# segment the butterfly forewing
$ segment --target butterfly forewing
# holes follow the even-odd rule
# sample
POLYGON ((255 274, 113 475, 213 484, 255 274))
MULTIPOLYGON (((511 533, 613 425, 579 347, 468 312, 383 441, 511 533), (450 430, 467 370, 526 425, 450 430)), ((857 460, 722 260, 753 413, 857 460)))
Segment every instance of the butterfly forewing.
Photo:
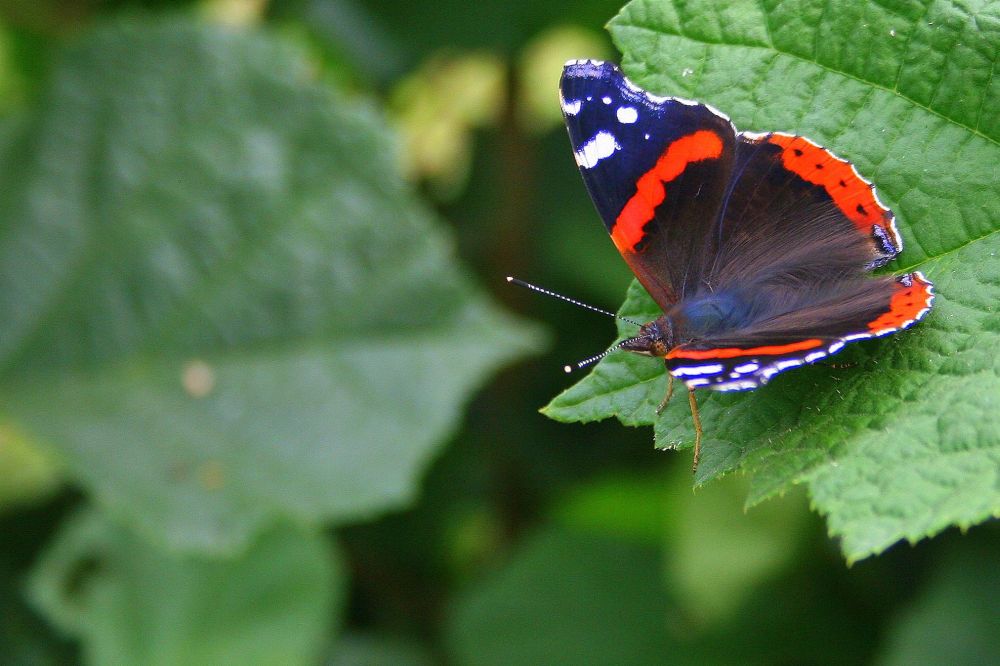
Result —
POLYGON ((574 61, 566 65, 560 85, 562 107, 576 160, 595 205, 616 246, 647 291, 663 309, 683 297, 687 283, 697 283, 715 255, 713 231, 731 174, 737 135, 729 119, 709 107, 684 100, 653 96, 630 83, 613 64, 590 61, 574 61))

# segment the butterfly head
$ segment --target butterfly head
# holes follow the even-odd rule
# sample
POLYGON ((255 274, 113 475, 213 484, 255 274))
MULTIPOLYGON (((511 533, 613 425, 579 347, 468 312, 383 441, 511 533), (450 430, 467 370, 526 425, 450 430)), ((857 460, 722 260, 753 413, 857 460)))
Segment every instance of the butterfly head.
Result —
POLYGON ((622 344, 622 349, 633 352, 658 357, 665 357, 670 350, 675 346, 674 339, 674 328, 670 318, 664 315, 657 319, 642 325, 637 336, 622 344))

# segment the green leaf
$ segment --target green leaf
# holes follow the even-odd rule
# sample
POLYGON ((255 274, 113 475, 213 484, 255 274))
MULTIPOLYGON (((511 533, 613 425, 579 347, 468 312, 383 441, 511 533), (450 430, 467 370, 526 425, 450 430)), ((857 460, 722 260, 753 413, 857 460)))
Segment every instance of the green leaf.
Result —
POLYGON ((37 501, 53 493, 59 486, 61 479, 60 469, 50 455, 11 426, 0 421, 0 513, 4 512, 8 507, 37 501))
POLYGON ((337 552, 325 537, 286 527, 269 531, 236 559, 220 560, 197 555, 170 555, 112 522, 95 510, 75 514, 37 565, 28 591, 36 603, 60 629, 80 639, 88 662, 99 664, 217 664, 222 663, 289 664, 316 663, 332 625, 339 623, 339 605, 346 592, 345 575, 337 552))
POLYGON ((4 664, 14 666, 57 666, 73 662, 73 651, 69 643, 57 635, 53 628, 32 610, 25 599, 23 574, 4 559, 0 559, 0 616, 3 620, 0 624, 0 651, 4 664))
MULTIPOLYGON (((865 663, 873 636, 872 619, 860 613, 840 574, 831 575, 823 552, 810 552, 807 567, 796 566, 739 598, 736 610, 711 625, 687 614, 690 609, 677 604, 673 581, 664 587, 659 549, 593 534, 590 525, 587 533, 551 527, 521 543, 505 565, 460 595, 448 619, 445 643, 453 662, 460 665, 499 664, 514 666, 521 664, 706 664, 865 663)), ((754 563, 740 561, 736 550, 728 566, 756 568, 754 563)), ((700 575, 711 576, 717 572, 710 564, 700 575)))
POLYGON ((657 664, 674 663, 667 660, 670 645, 665 631, 668 604, 660 582, 660 563, 656 549, 553 529, 527 541, 502 571, 471 590, 459 600, 450 619, 447 642, 456 663, 469 665, 570 664, 657 664))
POLYGON ((657 545, 662 543, 669 518, 672 528, 676 519, 674 498, 669 494, 677 488, 661 473, 625 474, 619 470, 588 480, 560 497, 550 514, 556 523, 573 529, 648 545, 657 545))
POLYGON ((808 507, 800 493, 767 502, 747 513, 742 505, 749 484, 742 475, 732 475, 692 493, 689 467, 679 464, 666 475, 612 473, 586 482, 562 496, 551 513, 557 523, 572 529, 647 545, 664 545, 666 588, 680 605, 690 623, 699 627, 720 625, 738 611, 752 593, 789 567, 810 527, 808 507))
POLYGON ((996 566, 995 544, 976 544, 977 548, 955 549, 944 557, 919 597, 896 620, 890 628, 881 659, 877 662, 883 666, 904 666, 908 664, 945 663, 956 666, 992 663, 1000 652, 1000 635, 995 626, 1000 613, 1000 574, 996 566))
POLYGON ((748 484, 742 476, 733 475, 693 492, 683 487, 691 482, 687 465, 678 468, 670 485, 675 489, 670 507, 671 519, 666 541, 666 570, 668 586, 694 622, 703 625, 717 625, 737 614, 751 594, 791 567, 803 541, 809 533, 808 509, 801 494, 774 499, 746 513, 743 503, 748 484))
MULTIPOLYGON (((877 184, 883 200, 895 210, 906 248, 892 269, 922 271, 935 283, 938 296, 930 316, 911 332, 854 345, 831 362, 781 375, 766 387, 746 395, 698 395, 706 434, 698 484, 740 467, 753 477, 748 503, 752 505, 797 483, 806 483, 814 506, 824 515, 850 561, 880 552, 900 539, 915 541, 953 525, 968 526, 1000 514, 1000 359, 1000 329, 997 305, 1000 301, 1000 182, 993 173, 1000 158, 1000 80, 991 76, 1000 45, 1000 8, 992 4, 974 11, 956 3, 758 2, 716 3, 637 0, 625 7, 609 26, 633 81, 657 93, 699 98, 726 111, 741 130, 786 130, 809 136, 846 157, 877 184)), ((567 421, 586 421, 615 416, 628 425, 654 425, 658 447, 690 446, 692 430, 685 400, 680 398, 657 420, 653 411, 666 385, 662 363, 618 353, 605 359, 588 377, 558 397, 545 410, 551 417, 567 421)), ((658 310, 634 284, 621 311, 653 317, 658 310)))
POLYGON ((49 444, 75 479, 111 514, 175 548, 235 552, 267 525, 288 517, 303 522, 356 520, 412 501, 420 473, 459 420, 463 403, 495 368, 537 346, 538 333, 499 310, 475 287, 455 259, 449 238, 398 177, 384 119, 367 106, 317 84, 310 64, 296 48, 262 35, 170 22, 158 24, 131 23, 100 29, 64 54, 34 122, 12 131, 0 148, 5 184, 0 194, 0 402, 7 418, 32 438, 49 444))
POLYGON ((390 664, 394 666, 429 666, 435 662, 431 657, 419 644, 396 636, 375 634, 351 633, 340 636, 329 656, 323 663, 327 666, 370 666, 378 664, 390 664))

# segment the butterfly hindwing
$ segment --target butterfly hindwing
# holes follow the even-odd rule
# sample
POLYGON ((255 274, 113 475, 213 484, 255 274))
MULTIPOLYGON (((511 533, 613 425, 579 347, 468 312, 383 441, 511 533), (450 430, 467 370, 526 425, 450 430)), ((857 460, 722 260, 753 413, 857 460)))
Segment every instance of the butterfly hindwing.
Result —
POLYGON ((717 390, 746 390, 756 388, 782 371, 820 360, 838 352, 849 342, 887 335, 909 327, 924 317, 931 307, 934 297, 933 286, 919 271, 897 277, 885 277, 850 281, 831 286, 827 293, 771 319, 755 322, 726 334, 677 346, 666 357, 667 367, 673 375, 684 380, 690 388, 708 387, 717 390))
POLYGON ((754 389, 780 371, 822 359, 842 349, 846 342, 890 333, 915 323, 928 311, 933 297, 931 285, 919 272, 897 278, 871 278, 868 271, 894 258, 902 247, 889 210, 879 201, 872 186, 847 162, 805 138, 779 133, 760 135, 740 133, 735 168, 718 222, 716 256, 702 283, 688 294, 692 302, 675 314, 676 318, 706 302, 737 302, 741 315, 732 319, 724 330, 711 331, 670 351, 666 365, 691 387, 705 386, 719 390, 754 389))
MULTIPOLYGON (((860 176, 852 164, 806 138, 784 133, 757 134, 744 132, 738 135, 736 164, 719 221, 720 250, 727 246, 745 254, 753 254, 747 243, 771 244, 785 236, 800 244, 809 244, 811 234, 826 235, 845 232, 856 233, 864 244, 864 266, 869 270, 883 265, 900 253, 902 243, 895 226, 893 213, 879 200, 872 184, 860 176)), ((731 251, 715 263, 736 257, 731 251)))

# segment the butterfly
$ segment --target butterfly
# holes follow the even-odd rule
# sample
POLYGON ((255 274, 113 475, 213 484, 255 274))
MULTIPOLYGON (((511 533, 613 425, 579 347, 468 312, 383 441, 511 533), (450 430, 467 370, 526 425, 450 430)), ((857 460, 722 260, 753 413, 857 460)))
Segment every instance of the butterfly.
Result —
POLYGON ((859 175, 851 163, 804 137, 782 132, 738 132, 728 117, 708 105, 679 98, 655 96, 632 83, 611 63, 578 59, 565 65, 560 84, 561 106, 577 164, 592 200, 619 252, 663 314, 616 347, 663 359, 669 378, 667 393, 657 410, 659 414, 671 398, 675 377, 687 385, 695 428, 694 465, 698 465, 702 432, 694 391, 701 388, 723 391, 755 390, 780 372, 829 357, 853 341, 887 335, 911 326, 930 312, 934 287, 919 271, 891 277, 870 274, 897 256, 903 247, 890 210, 880 202, 873 185, 859 175))

